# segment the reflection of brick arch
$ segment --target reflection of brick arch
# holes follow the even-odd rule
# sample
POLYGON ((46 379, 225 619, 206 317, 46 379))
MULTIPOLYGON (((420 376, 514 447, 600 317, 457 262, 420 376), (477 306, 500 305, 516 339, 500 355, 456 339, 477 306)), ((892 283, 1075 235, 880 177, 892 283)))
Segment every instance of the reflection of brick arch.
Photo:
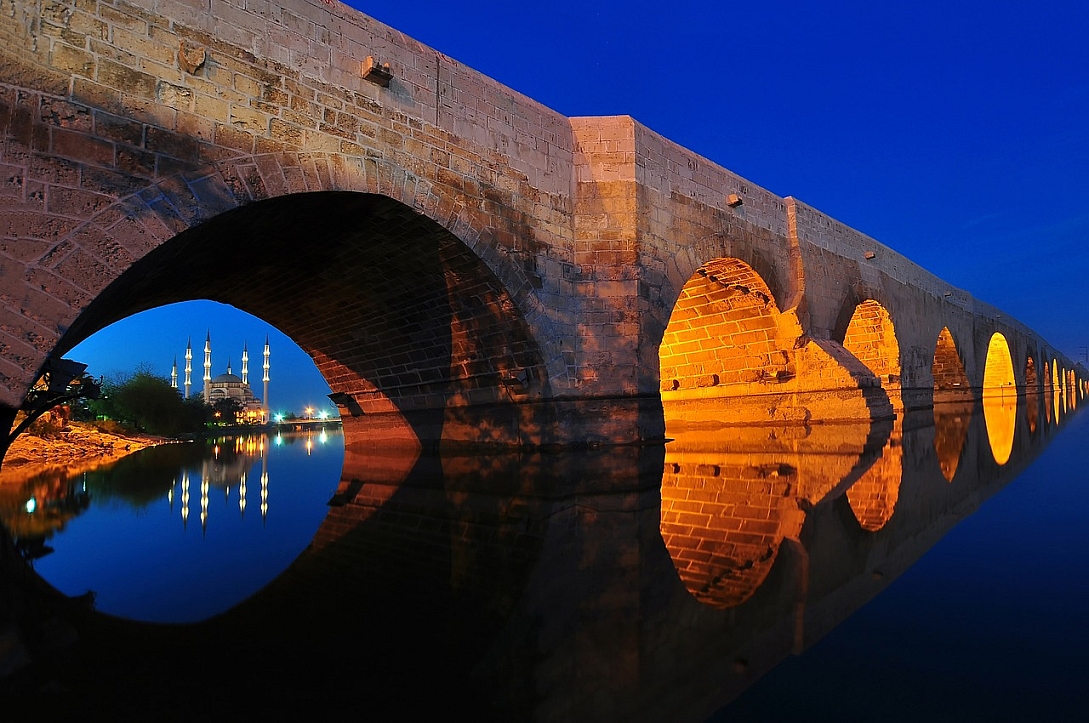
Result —
POLYGON ((718 608, 735 607, 751 597, 770 572, 784 538, 798 538, 804 516, 789 492, 796 483, 796 470, 788 465, 757 465, 667 464, 663 478, 662 494, 661 533, 681 580, 692 595, 702 603, 718 608))
POLYGON ((890 439, 883 450, 881 456, 847 491, 846 495, 852 511, 862 528, 868 531, 875 532, 883 528, 892 517, 897 503, 903 470, 902 445, 890 439))
POLYGON ((891 317, 885 307, 877 301, 871 299, 859 303, 855 308, 848 323, 844 336, 843 346, 864 364, 884 383, 898 383, 901 373, 899 344, 891 317))
POLYGON ((673 310, 660 347, 661 382, 663 391, 753 383, 768 379, 787 380, 796 376, 794 338, 780 330, 780 312, 769 287, 752 267, 735 257, 712 260, 700 267, 684 286, 673 310))

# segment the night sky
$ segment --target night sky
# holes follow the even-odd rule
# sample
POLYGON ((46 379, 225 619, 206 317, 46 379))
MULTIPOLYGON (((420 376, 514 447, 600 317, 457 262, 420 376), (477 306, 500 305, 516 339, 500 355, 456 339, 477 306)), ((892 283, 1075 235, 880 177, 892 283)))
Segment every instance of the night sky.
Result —
MULTIPOLYGON (((1075 2, 809 3, 605 2, 548 4, 447 0, 442 2, 362 3, 349 4, 567 116, 625 115, 780 196, 792 196, 886 244, 956 286, 1022 320, 1074 360, 1083 360, 1089 344, 1089 319, 1083 302, 1089 253, 1089 4, 1075 2)), ((266 332, 273 336, 273 408, 285 403, 298 409, 328 394, 315 372, 303 378, 304 353, 288 350, 288 339, 255 320, 238 324, 203 306, 190 315, 173 310, 135 332, 119 329, 125 355, 109 357, 95 338, 68 354, 104 371, 148 360, 168 375, 173 354, 182 355, 187 334, 201 343, 211 327, 217 375, 249 343, 252 359, 266 332)))

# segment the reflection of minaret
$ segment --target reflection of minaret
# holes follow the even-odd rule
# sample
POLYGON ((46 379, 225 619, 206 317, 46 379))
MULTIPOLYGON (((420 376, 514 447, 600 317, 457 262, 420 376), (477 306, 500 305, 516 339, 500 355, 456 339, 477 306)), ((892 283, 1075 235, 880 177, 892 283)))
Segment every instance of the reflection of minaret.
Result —
POLYGON ((188 506, 189 500, 189 485, 190 483, 188 471, 184 471, 183 474, 181 486, 181 515, 183 523, 183 530, 186 526, 189 510, 188 506))
POLYGON ((177 389, 177 380, 178 376, 176 355, 174 358, 171 374, 171 388, 177 389))
POLYGON ((206 338, 205 353, 204 368, 203 385, 204 403, 209 405, 210 399, 211 366, 211 362, 210 329, 206 338))
POLYGON ((270 418, 270 409, 268 393, 270 362, 270 348, 267 334, 263 354, 264 359, 263 364, 263 393, 264 415, 266 424, 270 418))
POLYGON ((184 385, 184 398, 188 400, 190 396, 192 363, 191 337, 187 341, 187 346, 185 354, 184 385))
POLYGON ((268 500, 268 484, 267 461, 267 455, 262 455, 261 491, 261 504, 260 506, 263 525, 266 519, 268 507, 267 498, 268 500))
POLYGON ((202 479, 200 488, 201 496, 201 511, 200 516, 202 529, 202 533, 206 535, 206 530, 208 511, 208 500, 209 482, 207 476, 203 476, 202 479))
POLYGON ((247 344, 244 343, 244 347, 241 359, 241 379, 243 384, 248 384, 248 355, 247 344))

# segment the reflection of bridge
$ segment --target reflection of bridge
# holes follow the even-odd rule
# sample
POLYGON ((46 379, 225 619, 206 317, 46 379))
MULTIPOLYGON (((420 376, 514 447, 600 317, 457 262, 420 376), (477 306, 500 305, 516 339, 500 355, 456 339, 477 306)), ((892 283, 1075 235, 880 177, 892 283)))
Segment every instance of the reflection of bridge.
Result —
MULTIPOLYGON (((105 711, 140 700, 142 713, 158 719, 177 709, 176 690, 196 686, 219 706, 216 718, 251 719, 292 710, 292 718, 329 720, 358 713, 360 702, 395 719, 426 718, 437 700, 474 720, 702 721, 780 661, 808 647, 884 589, 954 526, 1032 462, 1070 415, 1069 405, 1048 419, 1041 396, 994 435, 982 410, 970 405, 951 415, 912 412, 892 424, 740 427, 712 441, 698 432, 676 445, 630 446, 580 452, 437 457, 405 449, 348 450, 339 491, 312 543, 282 575, 249 600, 202 624, 160 628, 82 613, 75 620, 82 638, 105 642, 84 649, 69 686, 79 704, 105 711), (995 448, 1007 431, 1015 441, 1005 465, 997 461, 995 448), (344 695, 345 673, 352 676, 351 695, 344 695)), ((1048 707, 1067 703, 1076 685, 1067 690, 1043 689, 1062 701, 1026 695, 1010 718, 1058 718, 1048 707)), ((63 705, 62 696, 26 696, 11 706, 33 706, 37 716, 63 705)), ((917 671, 903 682, 923 705, 917 671)), ((958 702, 969 708, 972 690, 962 690, 958 702)), ((1047 665, 1029 655, 1026 668, 1047 665)), ((982 686, 978 694, 993 698, 993 687, 982 686)), ((933 674, 947 684, 946 665, 933 674)))
POLYGON ((636 441, 663 437, 660 400, 669 420, 722 421, 710 399, 731 398, 729 421, 871 420, 985 387, 1082 391, 1085 375, 1029 328, 930 275, 900 255, 793 198, 780 198, 653 133, 629 118, 565 118, 342 5, 286 0, 264 13, 239 0, 173 4, 167 18, 150 4, 48 6, 16 0, 0 20, 4 190, 0 227, 5 244, 0 311, 0 406, 17 407, 45 361, 118 318, 165 303, 205 297, 234 305, 277 325, 312 355, 340 403, 348 446, 367 433, 410 444, 433 438, 495 444, 636 441), (369 55, 389 64, 389 72, 360 72, 369 55))

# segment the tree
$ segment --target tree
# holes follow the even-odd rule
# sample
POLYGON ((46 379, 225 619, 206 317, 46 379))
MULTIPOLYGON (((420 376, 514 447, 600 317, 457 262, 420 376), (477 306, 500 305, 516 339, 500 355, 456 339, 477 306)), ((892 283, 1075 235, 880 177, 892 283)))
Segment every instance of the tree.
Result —
POLYGON ((166 378, 156 375, 149 367, 141 365, 130 376, 118 375, 103 381, 103 398, 93 405, 96 414, 109 417, 140 431, 167 436, 196 431, 203 427, 205 420, 205 412, 199 402, 183 400, 176 389, 172 387, 166 378))

